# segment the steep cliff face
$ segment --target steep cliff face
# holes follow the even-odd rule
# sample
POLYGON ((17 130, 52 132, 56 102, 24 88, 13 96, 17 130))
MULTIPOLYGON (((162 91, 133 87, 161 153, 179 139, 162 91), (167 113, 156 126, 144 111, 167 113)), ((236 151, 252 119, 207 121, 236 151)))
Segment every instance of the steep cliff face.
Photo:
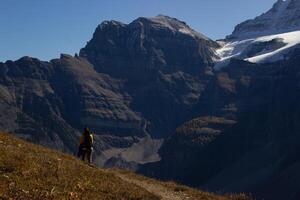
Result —
POLYGON ((52 60, 55 69, 55 73, 51 80, 53 86, 55 90, 56 94, 60 96, 65 106, 65 116, 73 127, 80 128, 85 125, 89 126, 95 131, 99 133, 109 132, 113 134, 126 136, 131 135, 143 134, 142 126, 143 124, 143 119, 136 113, 129 108, 131 98, 123 89, 123 82, 118 80, 113 79, 107 75, 98 73, 94 69, 94 68, 89 62, 82 58, 74 58, 70 56, 64 56, 60 59, 52 60))
POLYGON ((193 30, 183 22, 176 19, 165 16, 158 16, 153 18, 139 18, 131 23, 125 24, 114 21, 106 21, 99 25, 92 38, 88 43, 85 48, 81 49, 80 56, 84 57, 92 63, 97 71, 101 73, 106 73, 115 78, 125 80, 125 89, 133 98, 131 106, 133 109, 139 111, 144 117, 150 121, 147 127, 151 134, 157 137, 163 137, 169 134, 181 123, 189 117, 189 111, 197 101, 212 73, 213 62, 217 57, 214 50, 220 46, 215 42, 193 30))
POLYGON ((131 80, 136 80, 145 81, 145 79, 151 79, 159 70, 163 72, 173 72, 179 70, 190 73, 198 73, 211 64, 216 56, 213 50, 220 45, 215 42, 200 34, 193 30, 183 22, 176 19, 165 16, 159 16, 152 18, 139 18, 129 24, 124 24, 114 21, 105 21, 97 28, 92 38, 88 43, 85 48, 81 49, 80 56, 85 57, 92 63, 93 63, 98 71, 107 73, 115 77, 125 78, 131 80))
POLYGON ((47 62, 42 62, 36 59, 25 57, 15 62, 10 61, 1 64, 1 97, 2 95, 1 102, 1 128, 10 132, 14 132, 20 136, 41 144, 65 150, 69 150, 75 147, 75 143, 78 132, 73 128, 63 119, 61 111, 62 103, 51 85, 50 79, 54 73, 54 68, 52 64, 47 62))
MULTIPOLYGON (((88 126, 97 133, 96 138, 99 139, 96 146, 98 151, 114 146, 115 140, 119 137, 127 137, 131 136, 144 137, 146 133, 143 126, 144 121, 139 114, 133 111, 128 107, 131 99, 126 93, 122 91, 122 82, 111 78, 107 75, 97 73, 93 68, 85 59, 72 57, 67 55, 62 55, 60 59, 53 60, 50 62, 43 62, 33 58, 25 57, 14 62, 10 61, 1 64, 1 120, 1 128, 6 131, 13 132, 20 136, 44 145, 69 151, 75 151, 78 141, 79 133, 84 126, 88 126)), ((134 143, 134 139, 124 139, 122 143, 126 146, 130 146, 134 143)))

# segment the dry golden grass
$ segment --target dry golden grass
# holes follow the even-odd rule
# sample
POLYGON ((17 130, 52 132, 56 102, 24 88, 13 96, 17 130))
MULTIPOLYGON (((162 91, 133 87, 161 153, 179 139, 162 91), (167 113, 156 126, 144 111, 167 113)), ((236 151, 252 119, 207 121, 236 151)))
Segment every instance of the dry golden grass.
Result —
POLYGON ((23 140, 17 139, 7 134, 0 134, 0 199, 40 200, 43 199, 84 199, 127 200, 155 200, 160 198, 137 186, 124 181, 117 177, 112 173, 99 169, 93 168, 71 156, 66 155, 58 152, 25 142, 23 140))
POLYGON ((166 199, 156 192, 156 186, 164 191, 168 192, 172 195, 178 195, 179 199, 185 199, 180 197, 183 194, 193 200, 249 200, 246 196, 241 195, 221 196, 212 194, 176 184, 172 182, 162 182, 134 174, 130 172, 115 169, 105 170, 92 167, 71 156, 17 139, 11 135, 7 134, 0 134, 0 200, 58 200, 62 199, 71 200, 83 199, 90 200, 94 199, 101 200, 151 200, 166 199), (151 191, 144 185, 153 187, 151 191), (126 179, 121 177, 126 175, 126 179))

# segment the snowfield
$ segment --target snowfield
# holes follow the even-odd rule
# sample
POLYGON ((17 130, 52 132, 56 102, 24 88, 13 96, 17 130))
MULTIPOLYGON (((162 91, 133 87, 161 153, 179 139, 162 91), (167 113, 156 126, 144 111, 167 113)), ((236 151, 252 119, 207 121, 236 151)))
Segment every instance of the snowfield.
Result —
POLYGON ((223 67, 228 63, 231 58, 239 58, 250 62, 257 63, 261 63, 272 62, 280 60, 284 58, 285 54, 295 47, 300 43, 300 31, 295 31, 286 33, 265 36, 237 41, 230 41, 226 43, 220 48, 216 50, 216 54, 221 58, 216 61, 215 69, 223 67), (284 43, 282 47, 273 49, 273 50, 268 49, 264 49, 255 55, 251 57, 247 57, 247 52, 251 47, 258 44, 262 44, 265 42, 270 42, 275 39, 281 39, 280 42, 284 43))

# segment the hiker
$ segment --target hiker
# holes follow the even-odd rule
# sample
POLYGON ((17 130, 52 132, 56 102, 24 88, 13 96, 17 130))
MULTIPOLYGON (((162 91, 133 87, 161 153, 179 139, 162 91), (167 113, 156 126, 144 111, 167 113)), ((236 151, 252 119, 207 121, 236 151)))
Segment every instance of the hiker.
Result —
POLYGON ((82 135, 80 139, 79 148, 77 156, 82 158, 82 159, 84 162, 86 157, 87 158, 89 165, 92 161, 91 157, 92 157, 93 146, 94 138, 93 140, 93 135, 90 131, 89 128, 85 127, 82 135))

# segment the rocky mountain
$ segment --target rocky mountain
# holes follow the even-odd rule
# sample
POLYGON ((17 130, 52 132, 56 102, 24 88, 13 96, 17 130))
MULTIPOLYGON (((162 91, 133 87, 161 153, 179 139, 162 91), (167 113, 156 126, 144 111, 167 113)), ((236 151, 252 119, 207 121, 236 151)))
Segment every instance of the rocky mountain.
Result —
POLYGON ((54 69, 52 64, 47 62, 42 62, 36 59, 25 57, 14 62, 10 61, 0 64, 1 74, 1 104, 0 108, 1 112, 1 129, 6 131, 13 132, 22 137, 30 139, 37 143, 65 150, 72 148, 75 144, 77 132, 62 118, 62 114, 60 111, 62 104, 55 92, 49 81, 50 77, 54 75, 54 69), (69 141, 66 143, 62 141, 69 141))
POLYGON ((253 38, 261 36, 271 35, 295 31, 300 29, 300 0, 278 0, 270 10, 254 19, 248 20, 236 26, 235 29, 231 35, 227 36, 227 39, 236 40, 246 39, 253 38))
POLYGON ((153 18, 138 18, 129 24, 125 24, 114 21, 106 21, 98 26, 92 38, 80 52, 80 57, 86 57, 95 67, 99 72, 103 72, 115 77, 125 78, 131 81, 144 81, 153 79, 158 72, 169 73, 175 72, 180 70, 187 73, 194 74, 204 71, 207 66, 212 65, 216 56, 213 50, 219 47, 218 43, 213 41, 201 34, 196 32, 183 22, 176 19, 160 15, 153 18))
POLYGON ((168 135, 181 123, 185 121, 189 117, 191 108, 197 101, 207 82, 210 77, 214 61, 217 57, 214 50, 219 47, 218 43, 209 39, 201 34, 196 32, 183 22, 176 19, 161 15, 153 18, 139 18, 128 25, 114 21, 106 21, 97 27, 92 39, 88 43, 80 52, 80 56, 85 58, 91 62, 99 73, 104 73, 108 74, 112 77, 125 80, 125 90, 133 97, 132 108, 141 113, 150 123, 148 127, 150 134, 156 137, 163 137, 168 135))
POLYGON ((299 51, 293 54, 293 58, 287 61, 270 64, 253 64, 242 61, 232 61, 228 67, 220 70, 216 77, 216 82, 206 100, 199 101, 199 108, 207 108, 208 112, 203 114, 179 127, 171 137, 165 141, 159 152, 162 161, 145 165, 140 168, 140 173, 169 180, 176 180, 182 183, 215 191, 248 192, 259 198, 270 199, 283 199, 287 194, 291 194, 287 199, 299 199, 298 182, 291 177, 299 177, 299 147, 298 142, 300 138, 298 122, 300 118, 299 113, 299 72, 300 56, 299 51))
POLYGON ((70 152, 75 152, 81 131, 84 126, 88 126, 96 133, 96 163, 101 166, 109 166, 113 163, 122 162, 124 166, 134 166, 148 162, 153 162, 160 159, 157 153, 164 138, 172 133, 175 128, 185 121, 191 118, 192 110, 211 78, 213 62, 216 58, 215 49, 219 47, 218 43, 213 41, 192 29, 182 21, 165 16, 158 16, 153 18, 140 18, 129 24, 113 21, 103 22, 96 30, 91 40, 80 52, 80 56, 73 56, 62 54, 60 58, 46 62, 33 58, 25 57, 15 61, 8 61, 0 64, 0 76, 1 100, 0 109, 2 113, 0 125, 2 130, 14 133, 33 142, 70 152))
POLYGON ((215 51, 220 58, 216 63, 213 79, 206 88, 195 107, 198 116, 184 123, 175 130, 173 135, 165 141, 159 152, 161 158, 160 162, 145 164, 137 170, 145 175, 171 180, 214 191, 225 192, 249 192, 258 198, 274 200, 279 199, 299 199, 299 190, 297 178, 299 175, 299 128, 298 123, 300 119, 298 98, 299 90, 299 69, 300 59, 299 42, 299 29, 297 25, 297 15, 299 7, 299 1, 280 1, 275 4, 271 11, 255 19, 238 25, 232 35, 225 40, 218 43, 223 46, 215 51), (275 32, 274 26, 283 28, 275 32), (270 16, 276 13, 276 17, 270 16))
POLYGON ((232 35, 225 40, 216 42, 193 30, 185 23, 177 19, 161 15, 153 18, 139 18, 128 24, 115 21, 105 21, 97 27, 91 39, 78 55, 72 56, 62 54, 60 58, 45 62, 27 56, 18 60, 0 63, 0 129, 10 132, 34 142, 69 152, 75 152, 79 136, 83 127, 87 125, 95 132, 95 161, 99 166, 127 168, 157 178, 176 181, 197 187, 220 192, 252 192, 255 196, 267 199, 281 199, 290 193, 289 199, 298 199, 298 181, 290 177, 299 177, 299 125, 299 67, 300 61, 299 40, 296 21, 285 22, 281 16, 293 12, 297 12, 299 0, 278 1, 272 10, 254 20, 238 26, 232 35), (274 25, 269 20, 282 24, 282 30, 293 31, 278 34, 266 35, 255 34, 260 31, 250 24, 258 22, 272 30, 274 25), (249 33, 256 37, 248 39, 249 33), (271 191, 280 186, 281 190, 271 191), (286 29, 288 25, 296 29, 286 29))
POLYGON ((22 137, 44 145, 68 151, 74 151, 77 147, 78 138, 82 127, 88 125, 96 132, 102 133, 97 149, 106 149, 113 137, 129 137, 124 142, 125 146, 134 143, 134 139, 129 138, 133 136, 143 137, 146 133, 143 127, 143 118, 129 108, 130 97, 126 93, 121 92, 122 82, 111 78, 107 75, 98 73, 94 70, 92 65, 82 58, 76 58, 66 55, 62 55, 60 59, 56 59, 49 62, 43 62, 33 58, 25 57, 14 62, 10 61, 1 64, 1 110, 3 114, 1 116, 1 128, 6 131, 13 132, 22 137))

